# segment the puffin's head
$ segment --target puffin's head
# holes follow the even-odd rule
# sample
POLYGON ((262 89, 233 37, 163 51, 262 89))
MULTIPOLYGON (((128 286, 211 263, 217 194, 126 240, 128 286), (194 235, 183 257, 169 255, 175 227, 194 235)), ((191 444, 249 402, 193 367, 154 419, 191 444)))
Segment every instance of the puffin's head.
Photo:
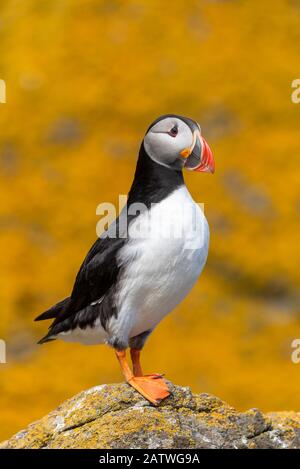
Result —
POLYGON ((188 118, 172 114, 168 114, 160 117, 154 121, 148 129, 143 141, 145 150, 149 157, 155 162, 171 169, 178 170, 185 168, 196 171, 213 173, 215 169, 215 164, 211 149, 201 134, 201 129, 198 123, 188 118))

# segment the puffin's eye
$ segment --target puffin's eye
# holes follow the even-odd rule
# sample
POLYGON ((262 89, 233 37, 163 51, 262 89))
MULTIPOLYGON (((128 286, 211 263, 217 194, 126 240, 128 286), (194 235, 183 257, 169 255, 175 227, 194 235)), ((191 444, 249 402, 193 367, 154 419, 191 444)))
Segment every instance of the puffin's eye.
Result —
POLYGON ((172 137, 176 137, 178 133, 178 127, 176 125, 168 132, 172 137))

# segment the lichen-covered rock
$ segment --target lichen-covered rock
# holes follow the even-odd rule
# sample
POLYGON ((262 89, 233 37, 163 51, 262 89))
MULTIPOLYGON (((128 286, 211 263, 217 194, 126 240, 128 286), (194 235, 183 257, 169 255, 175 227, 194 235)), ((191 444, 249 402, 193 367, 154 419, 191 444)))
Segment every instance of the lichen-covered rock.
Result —
POLYGON ((300 413, 290 412, 271 413, 264 416, 257 408, 240 413, 216 397, 206 394, 193 395, 189 389, 170 384, 172 395, 161 403, 160 407, 153 407, 127 384, 102 385, 82 392, 64 403, 51 413, 1 444, 0 448, 151 448, 300 448, 300 413))

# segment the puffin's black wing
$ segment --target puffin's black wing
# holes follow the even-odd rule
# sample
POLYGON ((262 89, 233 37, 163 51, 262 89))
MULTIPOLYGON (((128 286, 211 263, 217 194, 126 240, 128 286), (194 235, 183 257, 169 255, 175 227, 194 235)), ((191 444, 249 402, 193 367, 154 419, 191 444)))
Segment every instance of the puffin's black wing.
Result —
POLYGON ((109 316, 114 314, 113 306, 105 296, 109 293, 112 286, 116 283, 119 271, 119 266, 117 260, 117 254, 125 242, 125 238, 118 238, 100 237, 94 244, 87 255, 77 275, 71 296, 63 300, 36 318, 36 320, 55 318, 49 329, 48 334, 38 343, 42 343, 51 340, 51 336, 58 334, 60 332, 72 329, 78 325, 83 328, 93 323, 96 318, 100 316, 101 323, 104 325, 109 316), (91 303, 96 303, 95 307, 91 306, 91 303))
POLYGON ((77 311, 88 305, 92 302, 99 300, 109 289, 112 285, 116 282, 119 270, 119 266, 117 260, 117 256, 118 252, 124 244, 125 240, 117 238, 116 239, 106 238, 104 239, 100 238, 95 243, 88 254, 77 275, 71 296, 72 303, 77 311))

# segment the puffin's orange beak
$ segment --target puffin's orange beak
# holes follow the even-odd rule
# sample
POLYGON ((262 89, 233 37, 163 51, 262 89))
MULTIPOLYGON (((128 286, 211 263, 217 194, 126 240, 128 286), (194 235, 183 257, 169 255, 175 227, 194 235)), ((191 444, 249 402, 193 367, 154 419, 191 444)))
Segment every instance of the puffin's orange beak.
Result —
POLYGON ((186 161, 184 166, 188 169, 199 172, 205 172, 214 173, 215 169, 215 164, 212 152, 208 144, 205 139, 201 135, 198 129, 194 131, 193 138, 193 142, 191 147, 183 150, 180 155, 187 160, 186 161))
POLYGON ((208 172, 213 174, 215 171, 215 163, 212 152, 208 144, 205 139, 201 136, 200 137, 201 141, 202 139, 202 147, 201 162, 199 166, 194 169, 194 171, 201 172, 208 172))

